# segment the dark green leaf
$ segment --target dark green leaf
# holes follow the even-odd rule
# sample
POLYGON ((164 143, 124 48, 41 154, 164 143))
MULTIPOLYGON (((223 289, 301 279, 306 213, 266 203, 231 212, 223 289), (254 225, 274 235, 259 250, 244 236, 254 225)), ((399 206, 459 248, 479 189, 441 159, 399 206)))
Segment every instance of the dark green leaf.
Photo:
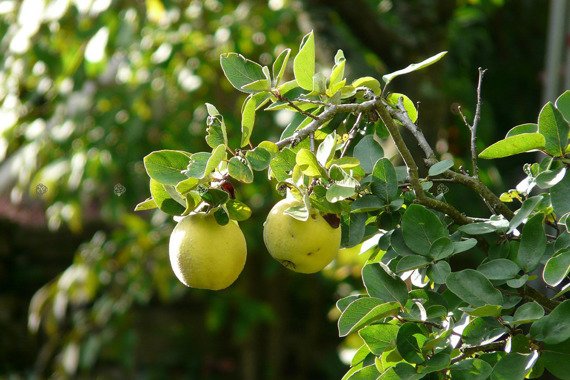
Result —
POLYGON ((351 207, 352 212, 366 212, 375 211, 383 208, 384 204, 379 198, 373 195, 368 194, 361 197, 352 202, 351 207))
POLYGON ((423 363, 422 366, 426 366, 419 370, 420 373, 424 374, 436 372, 441 371, 449 367, 450 361, 450 353, 451 349, 447 349, 437 353, 423 363))
POLYGON ((431 262, 428 258, 418 255, 411 256, 406 256, 400 259, 396 267, 396 272, 402 272, 427 266, 431 262))
POLYGON ((496 226, 490 223, 484 222, 474 222, 476 223, 471 223, 459 227, 459 230, 467 234, 472 235, 479 235, 493 232, 497 230, 496 226))
POLYGON ((165 186, 171 186, 169 185, 164 185, 151 178, 150 183, 150 191, 151 195, 159 209, 164 212, 170 215, 181 215, 185 210, 185 206, 184 206, 176 200, 175 201, 165 188, 165 186))
POLYGON ((298 54, 294 57, 294 76, 299 86, 306 90, 311 91, 313 90, 313 77, 315 73, 315 44, 313 31, 303 37, 298 54))
POLYGON ((453 242, 454 250, 453 254, 457 254, 462 252, 467 251, 477 245, 477 240, 473 238, 469 238, 464 240, 459 241, 455 241, 453 242))
POLYGON ((517 308, 513 316, 513 325, 517 325, 529 323, 533 322, 543 317, 545 313, 543 308, 538 303, 534 302, 529 302, 524 304, 517 308))
POLYGON ((570 380, 570 341, 566 341, 555 345, 546 344, 541 351, 541 361, 543 362, 546 369, 555 376, 560 379, 566 380, 570 380))
POLYGON ((524 133, 522 134, 514 135, 506 138, 495 143, 483 150, 479 155, 480 158, 485 159, 492 159, 506 157, 535 150, 544 148, 545 142, 544 136, 539 133, 524 133))
POLYGON ((389 202, 397 197, 398 193, 398 186, 396 172, 394 167, 388 158, 380 158, 375 164, 372 172, 373 180, 371 187, 373 194, 381 198, 387 202, 389 202))
POLYGON ((223 72, 230 83, 237 89, 244 92, 255 92, 251 90, 247 91, 242 89, 242 87, 256 81, 266 79, 263 71, 262 66, 236 53, 228 53, 220 55, 220 62, 223 72))
POLYGON ((214 213, 214 217, 216 221, 218 224, 223 226, 228 224, 230 220, 229 216, 223 208, 218 208, 214 213))
POLYGON ((336 307, 340 310, 338 311, 343 312, 349 304, 360 298, 360 296, 358 295, 349 295, 338 300, 336 304, 336 307))
POLYGON ((458 308, 471 316, 478 317, 499 317, 501 314, 502 306, 498 305, 486 305, 475 308, 465 307, 458 308))
POLYGON ((557 344, 569 339, 570 339, 570 300, 566 300, 555 307, 549 315, 543 317, 532 324, 530 332, 531 336, 532 337, 537 340, 542 341, 547 344, 557 344))
POLYGON ((216 207, 221 205, 225 203, 229 199, 229 195, 225 191, 218 189, 213 188, 209 188, 204 191, 200 193, 201 198, 206 202, 212 207, 216 207))
POLYGON ((531 197, 527 198, 523 203, 521 207, 516 214, 509 223, 509 228, 508 233, 510 233, 516 229, 534 210, 539 203, 544 197, 541 195, 531 197))
POLYGON ((423 363, 425 359, 423 358, 421 347, 426 339, 424 332, 417 324, 408 322, 401 325, 396 338, 396 344, 398 353, 408 362, 418 364, 423 363))
POLYGON ((451 367, 451 375, 452 379, 457 380, 487 380, 493 370, 493 367, 483 360, 479 359, 467 359, 458 362, 451 367))
POLYGON ((361 243, 365 233, 365 224, 367 217, 367 215, 363 213, 355 213, 351 214, 350 213, 349 224, 343 227, 342 232, 342 247, 352 247, 356 245, 361 243))
POLYGON ((160 183, 174 186, 179 182, 187 178, 182 172, 187 168, 189 161, 189 156, 186 152, 171 150, 161 150, 159 151, 155 151, 144 157, 144 165, 149 177, 160 183))
POLYGON ((429 256, 435 260, 441 260, 450 256, 455 253, 455 247, 453 243, 449 237, 442 237, 434 241, 429 251, 429 256))
POLYGON ((568 123, 558 109, 556 109, 552 103, 548 102, 542 109, 539 114, 538 123, 539 133, 543 135, 545 139, 545 151, 552 156, 564 156, 568 140, 569 127, 568 123))
POLYGON ((434 283, 439 284, 445 284, 447 278, 451 272, 450 265, 445 261, 439 261, 429 267, 426 274, 434 283))
POLYGON ((394 301, 398 302, 404 306, 408 298, 408 291, 405 283, 399 277, 393 276, 386 271, 380 264, 368 264, 362 268, 362 278, 368 294, 372 297, 376 297, 385 301, 394 301))
POLYGON ((527 365, 532 359, 532 354, 523 354, 510 352, 495 365, 491 374, 491 380, 505 380, 524 379, 526 372, 528 372, 527 365))
POLYGON ((530 272, 535 269, 544 253, 546 248, 546 237, 544 225, 544 215, 539 213, 535 215, 527 221, 522 230, 521 240, 517 256, 517 262, 526 273, 530 272))
POLYGON ((451 291, 464 301, 473 306, 480 307, 488 304, 495 305, 501 305, 503 302, 503 298, 501 294, 482 273, 479 272, 472 269, 466 269, 459 272, 455 272, 450 274, 447 279, 447 285, 450 291, 451 291))
POLYGON ((477 317, 470 322, 464 329, 462 334, 464 342, 470 345, 479 345, 495 341, 508 331, 507 328, 502 325, 493 317, 477 317))
POLYGON ((338 321, 339 336, 344 337, 350 333, 358 330, 365 325, 371 322, 397 313, 399 306, 396 302, 390 302, 386 303, 379 299, 370 297, 364 297, 356 300, 349 304, 343 312, 338 321))
POLYGON ((404 214, 401 221, 403 237, 406 245, 416 253, 424 255, 428 255, 432 244, 438 239, 448 236, 447 228, 435 214, 423 206, 416 204, 411 204, 404 214))
POLYGON ((512 261, 507 259, 496 259, 485 262, 478 267, 477 270, 490 280, 505 280, 515 278, 520 270, 519 266, 512 261))
POLYGON ((366 135, 358 142, 354 148, 353 154, 360 162, 362 169, 367 173, 372 173, 374 166, 379 159, 382 158, 384 153, 382 148, 379 143, 375 140, 373 135, 366 135))
POLYGON ((570 212, 570 174, 567 172, 564 178, 550 189, 551 198, 552 206, 556 215, 560 217, 566 213, 570 212))
POLYGON ((452 160, 445 160, 438 162, 430 167, 429 169, 429 173, 427 173, 431 176, 436 176, 443 173, 454 166, 454 161, 452 160))

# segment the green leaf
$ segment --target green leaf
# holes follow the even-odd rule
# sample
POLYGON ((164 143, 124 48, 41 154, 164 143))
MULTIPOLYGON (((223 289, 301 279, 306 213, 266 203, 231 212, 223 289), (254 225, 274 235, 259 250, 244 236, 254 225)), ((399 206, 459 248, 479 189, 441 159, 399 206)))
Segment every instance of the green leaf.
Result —
POLYGON ((350 376, 342 380, 365 380, 376 379, 379 375, 380 374, 374 364, 371 365, 362 367, 362 368, 356 371, 350 376))
POLYGON ((448 236, 447 228, 435 214, 423 206, 416 204, 412 204, 407 209, 403 216, 401 221, 403 237, 407 246, 415 252, 424 256, 429 254, 432 244, 440 238, 448 236))
POLYGON ((544 136, 538 133, 523 133, 508 137, 493 144, 485 149, 479 154, 479 158, 486 159, 493 159, 506 157, 539 149, 543 149, 545 146, 545 140, 544 136))
POLYGON ((336 306, 341 313, 347 308, 349 304, 360 298, 360 295, 350 295, 340 299, 336 302, 336 306))
POLYGON ((388 158, 380 158, 375 164, 372 171, 373 180, 371 187, 373 194, 381 198, 386 202, 389 202, 395 199, 398 195, 398 186, 396 172, 394 167, 388 158))
POLYGON ((427 266, 431 262, 427 257, 416 255, 411 256, 406 256, 401 258, 398 262, 396 268, 397 273, 403 272, 427 266))
POLYGON ((228 174, 233 178, 241 182, 245 183, 249 183, 253 182, 254 177, 252 169, 249 165, 248 161, 241 157, 234 156, 230 159, 228 163, 228 174))
POLYGON ((388 302, 395 301, 404 306, 408 298, 408 292, 405 282, 398 277, 388 273, 381 265, 376 263, 377 264, 369 264, 363 267, 362 272, 362 279, 368 293, 371 297, 375 297, 388 302))
POLYGON ((326 196, 327 201, 334 203, 345 199, 351 197, 356 194, 356 186, 360 185, 355 179, 347 175, 343 180, 337 181, 334 183, 327 189, 326 196))
POLYGON ((206 202, 212 207, 217 207, 227 202, 229 198, 229 194, 222 190, 214 188, 209 188, 204 191, 200 193, 201 198, 206 202))
POLYGON ((142 211, 154 209, 158 207, 158 206, 154 200, 155 199, 149 198, 144 201, 137 204, 134 210, 135 211, 142 211))
POLYGON ((164 185, 155 180, 151 178, 150 183, 150 191, 151 195, 159 209, 164 212, 170 215, 181 215, 185 211, 185 207, 172 197, 166 189, 165 186, 171 186, 169 185, 164 185))
POLYGON ((564 118, 560 111, 556 109, 552 103, 548 102, 542 109, 539 114, 538 123, 539 133, 545 137, 545 150, 549 155, 560 157, 564 156, 568 140, 569 127, 568 123, 564 118))
POLYGON ((375 163, 381 158, 382 158, 384 153, 382 148, 379 143, 375 140, 373 135, 365 135, 358 143, 354 148, 353 154, 360 162, 361 168, 367 173, 372 173, 375 163))
POLYGON ((391 315, 395 315, 399 309, 399 305, 394 302, 390 302, 386 303, 376 298, 364 297, 365 298, 360 298, 349 304, 341 315, 338 321, 339 336, 343 337, 353 332, 358 330, 365 325, 371 322, 391 315))
POLYGON ((417 374, 415 368, 411 365, 404 362, 400 362, 395 365, 387 369, 380 377, 376 378, 376 380, 417 380, 422 378, 426 375, 421 374, 417 374))
POLYGON ((566 213, 570 212, 570 175, 567 170, 567 172, 564 178, 550 189, 551 198, 552 206, 556 215, 560 217, 566 213))
POLYGON ((267 92, 271 90, 271 83, 269 79, 265 78, 264 79, 258 80, 248 84, 242 86, 241 90, 245 92, 258 93, 263 92, 267 92))
POLYGON ((175 185, 179 182, 187 178, 183 173, 188 165, 190 156, 186 152, 171 150, 161 150, 159 151, 155 151, 144 157, 144 165, 149 177, 160 183, 168 185, 175 185))
POLYGON ((535 302, 529 302, 524 304, 517 308, 513 316, 512 324, 515 326, 530 323, 535 321, 543 317, 545 313, 542 306, 535 302))
POLYGON ((410 73, 422 69, 431 65, 439 61, 448 51, 443 51, 421 62, 412 64, 405 68, 394 72, 389 74, 385 74, 382 78, 386 86, 395 78, 398 76, 410 73))
POLYGON ((273 81, 274 86, 277 86, 281 80, 285 72, 290 55, 292 49, 286 48, 288 49, 283 50, 275 60, 272 66, 273 81))
POLYGON ((547 344, 557 344, 569 339, 570 339, 570 300, 566 300, 555 307, 549 315, 543 317, 532 324, 530 331, 531 337, 537 340, 542 341, 547 344))
POLYGON ((334 155, 336 144, 336 134, 333 130, 333 133, 327 135, 321 143, 317 149, 316 157, 319 163, 322 167, 326 167, 328 162, 334 155))
POLYGON ((486 305, 475 308, 465 307, 458 308, 471 316, 478 317, 499 317, 503 308, 499 305, 486 305))
POLYGON ((426 274, 434 283, 439 284, 445 284, 448 276, 451 272, 450 265, 445 261, 439 261, 429 267, 426 274))
POLYGON ((221 144, 226 145, 228 144, 228 141, 226 127, 223 117, 219 113, 215 106, 211 105, 213 104, 205 103, 208 111, 209 117, 207 118, 206 139, 207 144, 212 148, 214 148, 221 144))
POLYGON ((467 251, 477 245, 477 240, 473 238, 467 238, 469 239, 459 241, 455 241, 453 242, 454 250, 453 254, 456 254, 467 251))
POLYGON ((441 371, 449 367, 450 363, 450 356, 451 348, 441 351, 432 356, 423 363, 422 366, 426 366, 419 370, 420 373, 425 374, 441 371))
POLYGON ((401 97, 403 100, 403 105, 406 112, 411 121, 414 123, 417 121, 418 116, 418 112, 413 101, 410 98, 403 94, 397 93, 391 93, 386 99, 387 103, 397 109, 399 102, 401 97))
POLYGON ((559 285, 562 281, 567 276, 570 271, 570 248, 567 248, 558 252, 552 257, 548 260, 544 268, 543 274, 543 278, 546 283, 554 287, 559 285))
POLYGON ((284 211, 284 214, 288 215, 300 221, 304 222, 308 220, 310 215, 309 210, 305 204, 304 203, 299 205, 291 206, 284 211))
POLYGON ((218 208, 214 213, 214 217, 217 223, 222 226, 226 225, 229 223, 230 219, 228 215, 224 209, 222 208, 218 208))
POLYGON ((426 339, 424 332, 417 324, 408 322, 401 325, 396 338, 396 345, 398 353, 408 362, 418 364, 423 363, 425 359, 422 354, 421 346, 426 339))
POLYGON ((383 208, 386 205, 379 198, 373 195, 367 194, 355 200, 351 205, 351 212, 366 212, 375 211, 383 208))
POLYGON ((543 199, 543 195, 538 195, 526 199, 521 206, 521 207, 514 216, 509 223, 509 229, 507 233, 513 232, 534 210, 539 203, 543 199))
POLYGON ((371 352, 375 355, 379 355, 387 349, 391 349, 396 347, 396 339, 399 328, 399 325, 389 324, 373 324, 360 329, 359 334, 371 352))
POLYGON ((450 291, 469 304, 477 307, 490 304, 493 305, 500 305, 503 303, 503 299, 502 295, 483 274, 472 269, 466 269, 459 272, 455 272, 450 274, 447 279, 447 286, 450 291))
POLYGON ((375 78, 368 76, 364 77, 362 77, 357 79, 353 81, 351 85, 355 88, 362 87, 366 87, 370 89, 375 95, 379 95, 381 92, 381 86, 379 81, 375 78))
POLYGON ((250 138, 252 134, 255 122, 255 116, 257 103, 255 98, 250 95, 246 100, 242 111, 241 130, 242 133, 240 147, 244 147, 250 143, 250 138))
POLYGON ((308 176, 313 177, 317 177, 326 176, 326 173, 317 160, 315 154, 308 149, 302 148, 297 152, 296 157, 296 163, 299 167, 302 173, 308 176))
POLYGON ((541 360, 548 371, 553 375, 560 379, 569 380, 570 378, 570 342, 566 341, 555 345, 550 345, 546 344, 541 351, 541 360))
POLYGON ((296 163, 296 155, 292 150, 288 148, 284 148, 271 160, 270 165, 271 170, 274 177, 279 181, 284 181, 291 175, 289 174, 292 170, 296 163))
POLYGON ((229 199, 226 203, 226 208, 228 212, 230 219, 238 221, 242 221, 246 220, 250 218, 252 212, 249 206, 237 200, 229 199))
POLYGON ((342 228, 342 238, 341 243, 343 247, 352 247, 361 243, 365 233, 365 225, 367 217, 367 214, 361 213, 352 213, 348 220, 350 224, 344 224, 342 228))
POLYGON ((208 162, 212 155, 210 152, 200 152, 192 154, 190 158, 188 163, 187 168, 184 172, 185 175, 191 178, 196 178, 200 179, 205 176, 205 172, 208 162))
POLYGON ((525 273, 530 272, 536 268, 546 249, 546 237, 544 223, 544 215, 540 213, 530 218, 523 227, 522 232, 521 239, 516 260, 525 273))
POLYGON ((454 161, 452 160, 444 160, 438 162, 430 167, 428 172, 429 176, 436 176, 443 173, 454 166, 454 161))
POLYGON ((475 358, 476 359, 466 359, 458 362, 451 366, 451 375, 452 379, 457 380, 487 380, 493 370, 492 366, 483 360, 475 358))
POLYGON ((306 90, 311 91, 313 90, 313 77, 315 73, 315 44, 313 31, 304 36, 300 46, 300 50, 294 59, 294 76, 299 86, 306 90))
POLYGON ((236 53, 228 53, 220 55, 220 62, 223 72, 230 83, 238 90, 248 93, 255 92, 252 90, 244 90, 243 86, 254 82, 260 80, 266 79, 263 71, 262 66, 236 53))
POLYGON ((434 241, 429 250, 428 256, 436 260, 441 260, 450 256, 455 253, 455 247, 453 243, 449 237, 445 236, 434 241))
POLYGON ((457 229, 460 231, 470 235, 478 235, 490 233, 496 231, 498 228, 494 225, 490 223, 484 222, 476 222, 461 226, 457 229))
POLYGON ((525 123, 527 124, 522 124, 514 127, 509 130, 506 135, 506 137, 509 137, 525 133, 537 133, 538 131, 538 125, 534 123, 525 123))
POLYGON ((566 167, 562 167, 554 170, 547 170, 542 172, 536 176, 535 180, 537 185, 542 189, 548 189, 552 187, 558 183, 563 180, 566 173, 566 167))
POLYGON ((567 121, 570 122, 570 90, 566 90, 565 92, 558 97, 555 103, 556 107, 567 121))
POLYGON ((196 178, 192 178, 192 177, 184 180, 178 183, 175 187, 176 190, 179 194, 184 195, 190 191, 196 188, 200 181, 196 178))
POLYGON ((524 379, 526 372, 528 372, 527 365, 532 359, 532 354, 523 354, 511 352, 505 356, 495 365, 491 374, 491 380, 503 380, 524 379))
POLYGON ((272 158, 271 152, 260 146, 258 146, 252 150, 247 151, 245 156, 251 166, 253 170, 260 171, 267 169, 268 168, 272 158))
POLYGON ((471 345, 478 345, 492 342, 496 340, 508 331, 502 324, 498 322, 496 318, 490 317, 475 317, 465 328, 462 334, 464 343, 471 345))
POLYGON ((506 280, 510 279, 515 278, 520 270, 519 266, 512 261, 507 259, 497 259, 493 260, 487 261, 477 267, 477 270, 490 280, 506 280))

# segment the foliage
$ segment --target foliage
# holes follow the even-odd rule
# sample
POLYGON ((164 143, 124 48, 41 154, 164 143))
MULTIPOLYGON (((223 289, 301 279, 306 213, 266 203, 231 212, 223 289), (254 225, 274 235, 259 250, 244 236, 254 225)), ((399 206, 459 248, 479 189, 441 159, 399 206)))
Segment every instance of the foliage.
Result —
MULTIPOLYGON (((439 161, 415 123, 419 111, 406 96, 391 97, 386 88, 393 77, 417 71, 438 61, 443 53, 383 77, 384 89, 378 80, 368 77, 348 82, 344 72, 346 60, 340 49, 327 76, 315 69, 315 40, 312 32, 305 36, 293 61, 293 79, 283 80, 290 53, 286 49, 276 59, 272 70, 235 53, 225 54, 219 59, 227 79, 238 90, 248 94, 242 109, 241 138, 229 142, 226 123, 216 107, 208 105, 207 141, 212 151, 198 152, 164 151, 149 153, 144 162, 151 181, 151 197, 137 207, 156 207, 171 215, 185 215, 197 209, 215 214, 219 224, 248 217, 247 206, 234 198, 232 182, 250 183, 254 171, 268 170, 268 176, 282 192, 286 190, 305 205, 288 211, 289 216, 303 221, 312 208, 337 217, 342 227, 342 246, 351 247, 367 244, 367 261, 361 272, 365 291, 338 300, 340 337, 358 333, 363 343, 352 358, 352 366, 343 379, 434 378, 471 378, 516 379, 540 377, 545 370, 561 378, 568 378, 568 361, 570 300, 565 300, 570 266, 569 201, 568 146, 570 90, 542 108, 536 125, 515 126, 505 138, 479 153, 481 158, 492 159, 540 149, 545 156, 540 162, 525 165, 526 180, 497 198, 477 177, 477 157, 473 155, 473 175, 453 169, 453 160, 439 161), (457 206, 447 202, 441 183, 458 183, 476 192, 490 208, 488 218, 466 217, 457 206), (286 110, 295 114, 278 141, 253 144, 256 114, 263 109, 267 111, 286 110), (403 127, 413 133, 430 167, 427 177, 420 177, 418 167, 400 133, 403 127), (382 141, 391 137, 405 165, 397 167, 395 157, 384 157, 382 141), (472 268, 458 268, 454 261, 463 254, 480 258, 472 268), (550 299, 535 287, 557 291, 550 299)), ((471 125, 466 122, 475 140, 478 118, 471 125)))

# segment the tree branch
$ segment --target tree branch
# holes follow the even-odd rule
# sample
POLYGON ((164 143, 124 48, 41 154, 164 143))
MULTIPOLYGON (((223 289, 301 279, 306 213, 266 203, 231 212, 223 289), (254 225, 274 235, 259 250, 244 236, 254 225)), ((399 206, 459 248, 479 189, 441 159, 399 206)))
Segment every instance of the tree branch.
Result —
POLYGON ((481 95, 482 80, 486 70, 479 67, 478 70, 479 74, 478 78, 477 93, 476 110, 473 123, 470 128, 471 134, 471 142, 472 168, 472 172, 473 177, 478 178, 479 175, 478 170, 477 158, 476 137, 477 129, 481 116, 481 106, 482 102, 481 95))
POLYGON ((506 340, 499 341, 490 343, 477 346, 467 347, 459 349, 462 353, 458 356, 451 360, 450 366, 465 359, 466 358, 479 352, 488 352, 504 350, 506 344, 506 340))
POLYGON ((349 132, 347 141, 346 142, 341 153, 340 157, 343 158, 346 153, 352 141, 356 135, 357 132, 361 121, 362 115, 362 113, 359 113, 353 126, 349 132))

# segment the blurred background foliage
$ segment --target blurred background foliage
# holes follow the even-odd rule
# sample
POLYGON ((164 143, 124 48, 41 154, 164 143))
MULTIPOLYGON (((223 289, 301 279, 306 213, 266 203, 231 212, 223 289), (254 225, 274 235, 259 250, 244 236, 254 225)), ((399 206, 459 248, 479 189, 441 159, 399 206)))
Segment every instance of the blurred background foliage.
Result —
MULTIPOLYGON (((133 213, 134 206, 149 195, 142 158, 154 149, 205 150, 205 101, 217 105, 230 129, 238 130, 242 97, 222 76, 218 55, 234 50, 267 66, 284 47, 297 48, 302 35, 314 28, 319 48, 318 61, 330 68, 336 48, 345 50, 351 77, 369 75, 377 77, 444 50, 450 51, 442 64, 395 81, 392 88, 420 102, 420 124, 440 153, 463 161, 468 153, 468 132, 453 109, 460 104, 468 115, 473 111, 477 66, 488 68, 483 91, 484 105, 479 144, 494 142, 514 125, 535 120, 541 105, 541 74, 544 62, 548 3, 529 0, 380 0, 271 0, 267 1, 105 0, 0 0, 0 376, 29 377, 143 377, 150 378, 337 379, 346 370, 335 324, 334 301, 357 286, 361 258, 357 249, 342 251, 336 264, 321 275, 302 276, 282 269, 264 250, 260 226, 278 194, 261 174, 252 185, 237 188, 238 198, 252 206, 253 218, 241 224, 249 244, 246 268, 235 285, 223 292, 191 291, 176 281, 168 262, 167 241, 175 222, 160 212, 133 213)), ((515 170, 521 163, 506 160, 487 170, 487 181, 498 190, 512 187, 524 174, 515 170)), ((283 112, 260 114, 254 142, 277 138, 291 116, 283 112)), ((483 204, 465 201, 465 210, 475 215, 483 204)))

